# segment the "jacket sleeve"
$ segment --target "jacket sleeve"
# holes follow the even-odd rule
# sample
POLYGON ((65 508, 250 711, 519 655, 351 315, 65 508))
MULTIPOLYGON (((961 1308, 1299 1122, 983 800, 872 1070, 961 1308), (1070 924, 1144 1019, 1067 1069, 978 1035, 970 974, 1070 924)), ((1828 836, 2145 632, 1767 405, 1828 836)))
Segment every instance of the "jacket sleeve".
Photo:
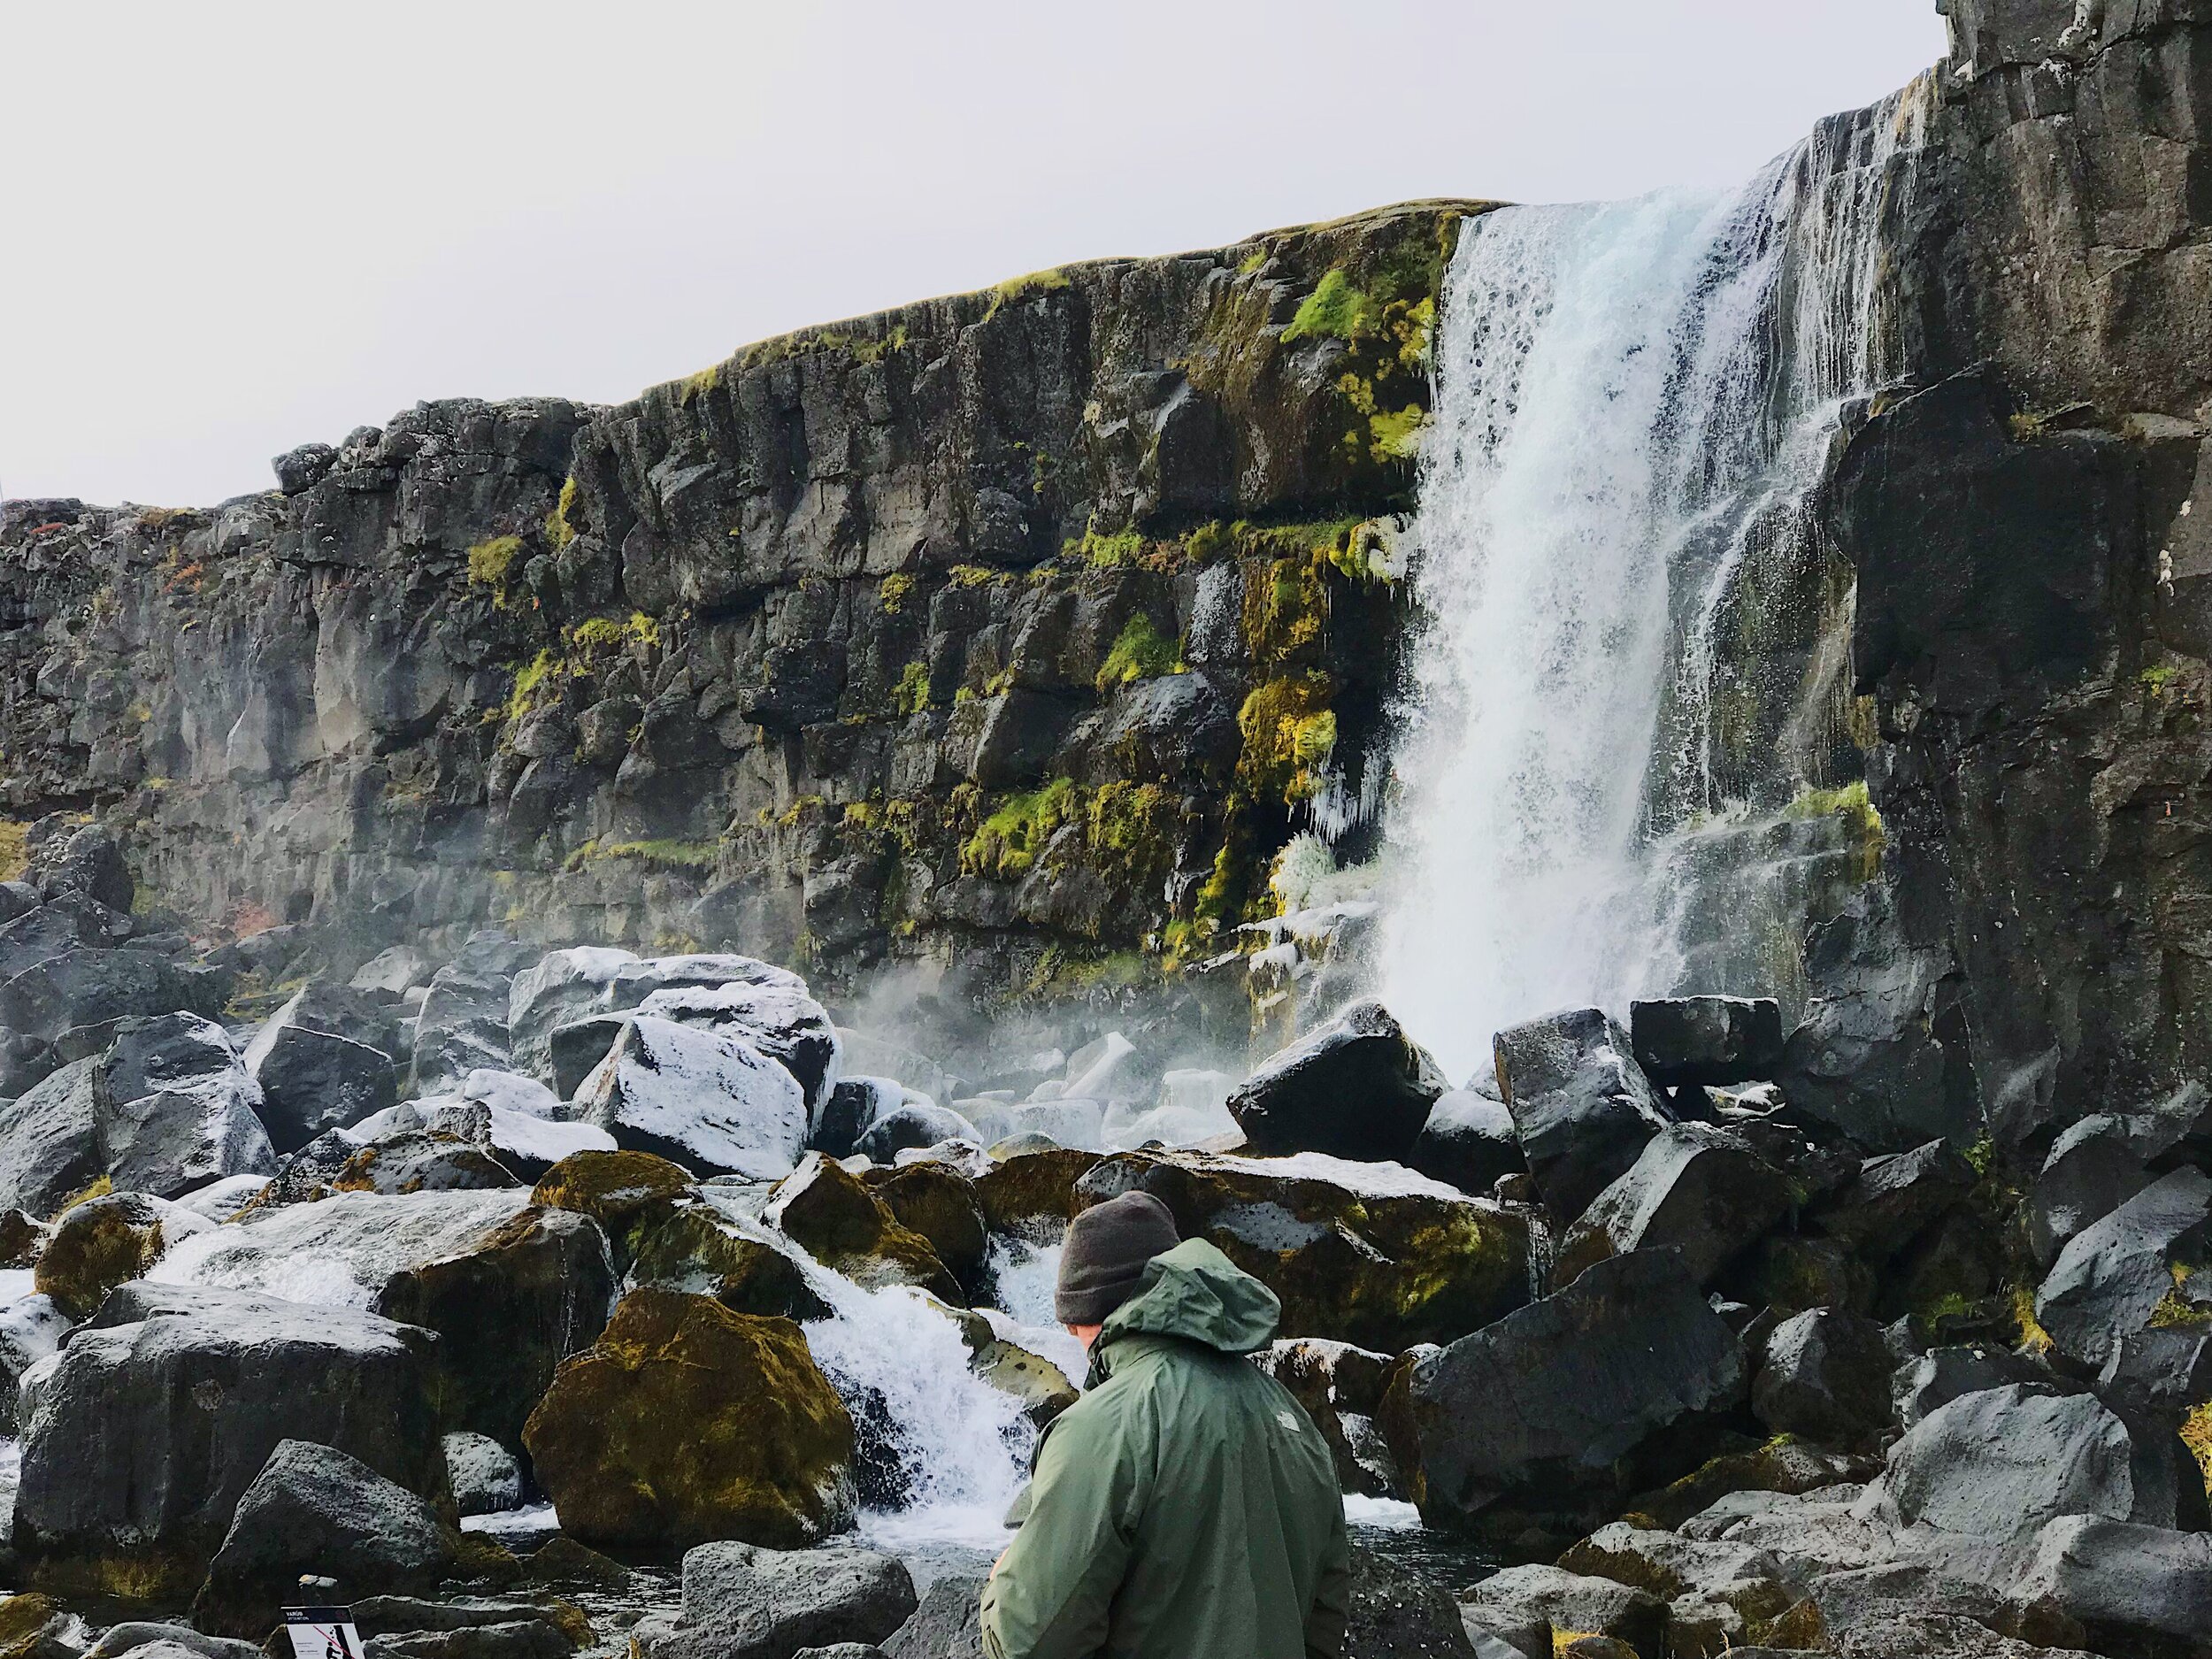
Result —
POLYGON ((1306 1620, 1304 1635, 1307 1659, 1340 1659, 1344 1648, 1350 1606, 1351 1576, 1348 1531, 1340 1497, 1337 1503, 1329 1539, 1321 1563, 1313 1603, 1306 1620))
POLYGON ((1040 1448, 1023 1524, 986 1586, 980 1611, 986 1659, 1088 1659, 1105 1645, 1110 1610, 1132 1553, 1151 1483, 1150 1458, 1121 1412, 1078 1408, 1054 1423, 1040 1448))

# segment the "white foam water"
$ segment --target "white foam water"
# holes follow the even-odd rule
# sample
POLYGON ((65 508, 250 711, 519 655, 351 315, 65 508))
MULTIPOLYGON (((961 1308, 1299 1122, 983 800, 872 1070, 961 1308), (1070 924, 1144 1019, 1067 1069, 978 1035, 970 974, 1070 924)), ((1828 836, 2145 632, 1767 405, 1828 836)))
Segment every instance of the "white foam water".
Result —
POLYGON ((1924 82, 1859 121, 1835 121, 1735 193, 1669 192, 1612 204, 1500 210, 1467 228, 1445 286, 1417 522, 1418 588, 1430 623, 1416 646, 1391 833, 1399 876, 1384 933, 1382 993, 1458 1076, 1485 1062, 1492 1031, 1552 1009, 1671 988, 1681 964, 1682 895, 1669 890, 1663 835, 1689 815, 1719 810, 1708 716, 1717 666, 1714 625, 1751 549, 1796 534, 1813 557, 1801 508, 1821 475, 1842 403, 1887 372, 1894 349, 1881 316, 1879 222, 1891 157, 1920 141, 1924 82))

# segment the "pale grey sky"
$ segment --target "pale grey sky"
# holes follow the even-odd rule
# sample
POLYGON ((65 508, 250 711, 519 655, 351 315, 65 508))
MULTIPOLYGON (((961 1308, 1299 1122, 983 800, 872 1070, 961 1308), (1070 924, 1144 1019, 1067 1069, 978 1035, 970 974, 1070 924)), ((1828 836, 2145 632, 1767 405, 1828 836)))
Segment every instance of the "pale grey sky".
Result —
POLYGON ((546 393, 614 402, 772 334, 1090 257, 1171 251, 1413 196, 1454 195, 1556 202, 1740 180, 1830 111, 1871 102, 1941 55, 1934 0, 855 0, 844 4, 385 0, 375 5, 116 0, 102 4, 0 4, 0 493, 194 505, 271 485, 267 457, 300 442, 332 441, 427 396, 546 393))

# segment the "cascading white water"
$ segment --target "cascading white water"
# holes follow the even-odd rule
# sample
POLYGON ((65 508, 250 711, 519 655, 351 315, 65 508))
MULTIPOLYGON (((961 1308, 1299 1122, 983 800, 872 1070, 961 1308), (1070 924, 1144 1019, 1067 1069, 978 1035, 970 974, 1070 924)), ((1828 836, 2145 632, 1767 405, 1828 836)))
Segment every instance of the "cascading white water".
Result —
POLYGON ((1720 197, 1671 192, 1616 204, 1501 210, 1469 227, 1446 282, 1417 519, 1417 583, 1430 622, 1415 651, 1408 735, 1395 761, 1403 796, 1391 816, 1396 878, 1381 954, 1383 995, 1459 1077, 1486 1063, 1491 1032, 1544 1010, 1676 988, 1683 957, 1681 863, 1666 856, 1665 834, 1693 818, 1726 810, 1711 746, 1717 624, 1750 548, 1795 538, 1811 556, 1802 507, 1821 473, 1841 403, 1893 369, 1881 310, 1878 223, 1893 156, 1919 142, 1929 89, 1924 81, 1860 120, 1833 122, 1739 191, 1720 197))

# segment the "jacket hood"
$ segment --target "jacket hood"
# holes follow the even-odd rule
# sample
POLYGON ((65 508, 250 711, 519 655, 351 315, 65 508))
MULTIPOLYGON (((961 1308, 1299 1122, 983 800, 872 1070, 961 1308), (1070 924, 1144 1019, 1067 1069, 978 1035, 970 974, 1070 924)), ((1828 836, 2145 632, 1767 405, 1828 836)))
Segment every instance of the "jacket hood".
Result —
POLYGON ((1097 1346, 1102 1350, 1119 1336, 1142 1334, 1181 1338, 1236 1356, 1255 1352, 1271 1341, 1281 1315, 1279 1300, 1267 1286, 1233 1264, 1216 1246, 1202 1239, 1192 1239, 1150 1259, 1136 1293, 1105 1320, 1097 1346))

